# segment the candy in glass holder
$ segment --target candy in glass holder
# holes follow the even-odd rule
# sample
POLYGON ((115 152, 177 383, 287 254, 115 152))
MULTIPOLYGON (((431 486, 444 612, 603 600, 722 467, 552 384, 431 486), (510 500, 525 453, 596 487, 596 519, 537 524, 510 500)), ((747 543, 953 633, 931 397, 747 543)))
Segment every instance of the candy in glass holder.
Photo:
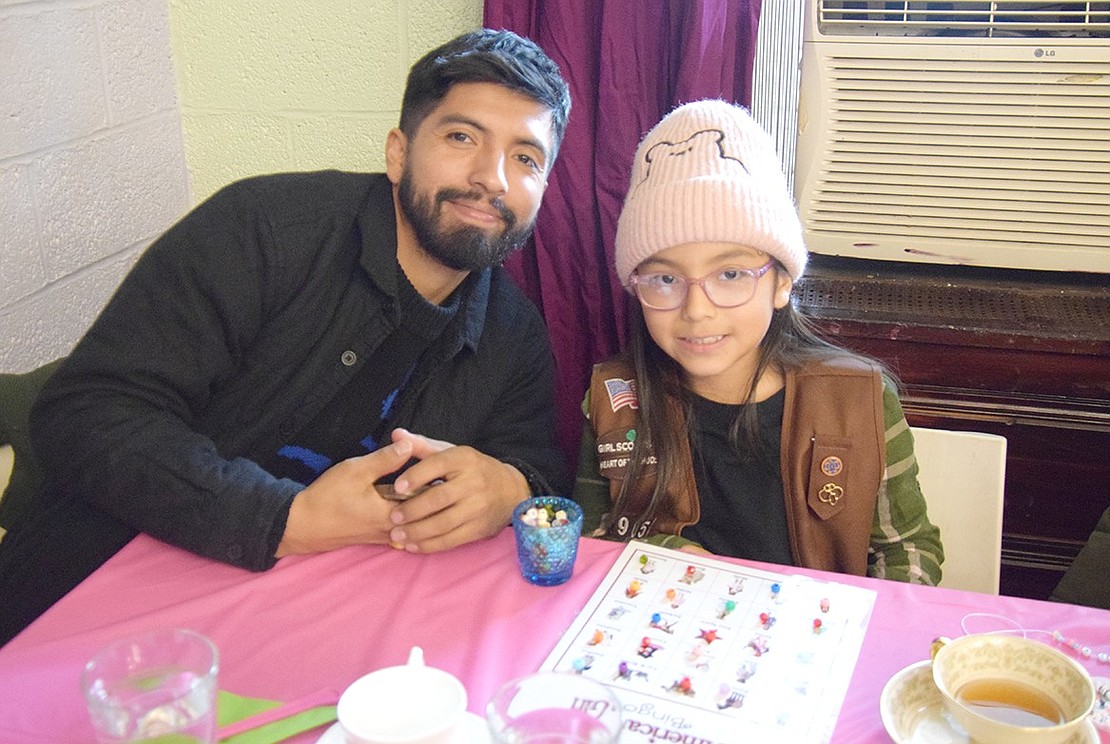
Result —
POLYGON ((581 534, 583 514, 581 508, 570 499, 554 496, 539 496, 522 501, 514 510, 512 522, 516 540, 518 558, 523 577, 532 584, 550 586, 564 583, 571 577, 576 557, 579 538, 581 534))

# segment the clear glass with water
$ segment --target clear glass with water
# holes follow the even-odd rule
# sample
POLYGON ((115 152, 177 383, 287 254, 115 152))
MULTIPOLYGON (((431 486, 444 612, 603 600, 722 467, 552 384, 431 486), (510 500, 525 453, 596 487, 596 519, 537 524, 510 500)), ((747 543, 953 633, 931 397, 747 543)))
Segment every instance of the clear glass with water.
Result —
POLYGON ((214 744, 216 740, 216 703, 218 671, 218 651, 210 640, 192 631, 181 629, 167 629, 119 640, 98 652, 87 664, 82 676, 82 686, 98 744, 122 744, 136 742, 158 742, 162 744, 214 744))
POLYGON ((495 693, 486 707, 486 717, 492 739, 497 744, 613 744, 619 740, 623 719, 620 704, 613 690, 602 683, 569 673, 559 672, 542 672, 508 682, 495 693))

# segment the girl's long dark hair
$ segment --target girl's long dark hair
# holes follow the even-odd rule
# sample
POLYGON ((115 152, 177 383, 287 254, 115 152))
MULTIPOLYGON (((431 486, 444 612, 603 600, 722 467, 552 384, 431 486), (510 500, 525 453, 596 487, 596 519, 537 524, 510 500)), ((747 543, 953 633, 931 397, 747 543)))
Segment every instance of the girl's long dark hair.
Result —
MULTIPOLYGON (((656 458, 656 476, 648 508, 639 517, 640 521, 652 518, 670 485, 686 475, 679 471, 680 453, 687 445, 693 426, 691 395, 684 384, 682 368, 657 345, 649 333, 640 302, 629 302, 629 341, 625 353, 635 372, 639 405, 639 423, 628 472, 616 501, 601 527, 607 531, 614 516, 620 514, 642 474, 645 466, 644 460, 650 451, 656 458)), ((759 357, 752 379, 736 383, 747 386, 741 399, 743 404, 751 404, 757 382, 768 369, 796 370, 811 362, 846 356, 862 356, 828 342, 819 336, 810 320, 795 308, 793 295, 786 306, 774 311, 768 330, 760 344, 759 357)), ((730 440, 737 450, 759 456, 766 453, 759 436, 757 406, 742 405, 730 431, 730 440)), ((776 260, 774 269, 776 277, 785 270, 776 260)), ((884 369, 884 373, 894 380, 894 376, 884 369)))

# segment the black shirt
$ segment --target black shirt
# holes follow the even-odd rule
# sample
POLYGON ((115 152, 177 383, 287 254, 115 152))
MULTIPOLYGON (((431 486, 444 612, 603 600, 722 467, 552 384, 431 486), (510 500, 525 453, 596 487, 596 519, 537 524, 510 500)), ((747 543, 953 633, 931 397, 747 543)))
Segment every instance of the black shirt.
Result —
POLYGON ((459 307, 459 299, 472 282, 467 278, 442 306, 430 304, 418 293, 398 266, 397 284, 401 323, 377 349, 358 372, 313 419, 280 448, 264 466, 271 474, 308 484, 336 462, 372 452, 389 441, 391 414, 420 357, 443 331, 459 307))
POLYGON ((756 404, 762 453, 752 453, 742 441, 739 450, 729 441, 729 430, 744 406, 718 403, 693 395, 693 429, 691 443, 701 514, 699 522, 684 529, 681 536, 697 542, 712 553, 787 565, 793 564, 789 543, 780 466, 780 445, 785 391, 781 390, 766 400, 756 404))

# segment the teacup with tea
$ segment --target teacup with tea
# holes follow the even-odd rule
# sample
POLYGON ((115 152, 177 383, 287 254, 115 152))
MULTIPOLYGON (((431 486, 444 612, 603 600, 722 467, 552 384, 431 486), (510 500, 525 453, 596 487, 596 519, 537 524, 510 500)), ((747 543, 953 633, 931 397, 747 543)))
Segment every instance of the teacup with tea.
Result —
POLYGON ((953 720, 977 742, 984 744, 1059 744, 1067 740, 1083 725, 1096 700, 1095 687, 1087 671, 1074 660, 1048 645, 1029 639, 999 634, 967 635, 954 640, 940 639, 934 644, 932 668, 933 679, 953 720))

